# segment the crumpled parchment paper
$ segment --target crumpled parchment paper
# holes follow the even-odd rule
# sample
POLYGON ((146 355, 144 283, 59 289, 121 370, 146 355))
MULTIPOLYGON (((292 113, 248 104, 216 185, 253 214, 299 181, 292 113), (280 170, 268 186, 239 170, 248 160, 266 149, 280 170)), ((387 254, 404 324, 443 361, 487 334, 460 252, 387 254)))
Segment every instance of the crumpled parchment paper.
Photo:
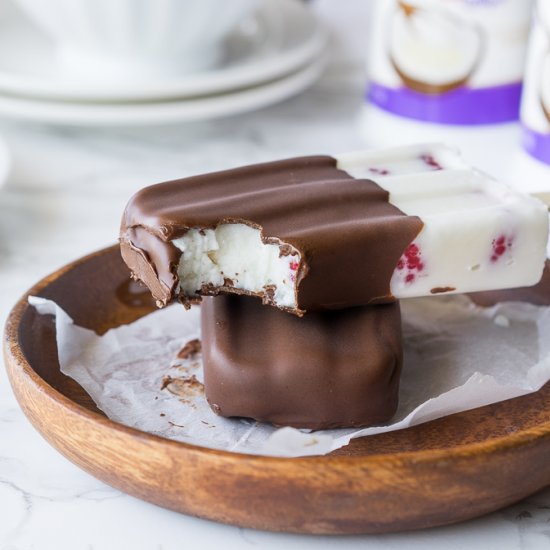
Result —
POLYGON ((129 325, 119 326, 100 337, 90 330, 74 325, 70 317, 52 301, 31 296, 28 301, 42 314, 55 315, 59 359, 62 372, 76 380, 90 395, 101 410, 112 420, 160 436, 197 445, 237 452, 289 457, 325 454, 347 444, 352 438, 405 428, 451 414, 536 391, 550 379, 550 307, 539 307, 524 303, 504 303, 486 309, 475 306, 466 296, 447 296, 401 301, 405 344, 405 362, 401 380, 399 408, 391 424, 359 430, 347 429, 312 432, 271 426, 247 420, 226 419, 216 416, 207 404, 204 393, 200 352, 181 358, 177 356, 187 342, 200 338, 200 306, 187 311, 176 305, 155 312, 129 325))

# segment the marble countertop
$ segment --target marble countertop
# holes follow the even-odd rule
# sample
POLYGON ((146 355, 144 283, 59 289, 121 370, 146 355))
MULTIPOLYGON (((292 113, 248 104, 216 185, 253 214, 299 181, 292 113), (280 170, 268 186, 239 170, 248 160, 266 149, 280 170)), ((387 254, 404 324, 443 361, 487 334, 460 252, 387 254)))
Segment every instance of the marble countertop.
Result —
MULTIPOLYGON (((375 144, 385 122, 380 114, 365 114, 363 99, 364 78, 361 64, 344 54, 351 42, 342 30, 343 20, 330 16, 338 44, 331 68, 319 83, 302 95, 265 110, 238 117, 165 128, 93 130, 0 123, 0 129, 13 153, 13 168, 9 181, 0 191, 0 311, 3 323, 12 304, 33 283, 70 260, 115 242, 121 212, 129 196, 142 185, 201 172, 287 156, 315 153, 335 153, 375 144)), ((45 549, 97 550, 121 548, 165 550, 180 548, 279 548, 284 544, 297 548, 364 548, 384 550, 406 548, 481 548, 488 550, 544 549, 550 547, 550 490, 544 491, 516 505, 477 520, 453 526, 409 533, 374 536, 328 537, 274 534, 222 525, 173 513, 120 493, 84 473, 49 446, 29 424, 13 397, 4 368, 0 368, 0 550, 45 549)), ((516 152, 517 125, 506 125, 495 128, 445 134, 444 139, 465 144, 468 159, 511 178, 511 173, 494 150, 495 139, 516 152)), ((354 51, 364 43, 359 22, 355 21, 354 51)), ((394 140, 409 141, 417 130, 405 124, 406 132, 394 140)), ((317 7, 326 18, 327 2, 320 1, 317 7)), ((390 120, 387 133, 391 142, 395 120, 390 120)), ((425 135, 430 138, 441 130, 431 128, 425 135)))

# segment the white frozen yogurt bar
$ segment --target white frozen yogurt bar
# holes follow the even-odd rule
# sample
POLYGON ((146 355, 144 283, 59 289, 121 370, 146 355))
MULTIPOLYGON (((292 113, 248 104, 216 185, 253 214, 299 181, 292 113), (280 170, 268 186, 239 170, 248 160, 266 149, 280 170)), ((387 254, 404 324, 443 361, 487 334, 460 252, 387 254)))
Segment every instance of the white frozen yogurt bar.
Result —
POLYGON ((420 217, 424 225, 417 237, 405 250, 394 271, 390 286, 392 294, 398 298, 416 297, 442 293, 460 293, 535 285, 541 278, 545 260, 548 237, 548 209, 541 201, 512 189, 464 163, 457 151, 440 144, 409 146, 392 150, 337 155, 337 166, 355 178, 370 178, 390 193, 389 202, 408 215, 420 217))
POLYGON ((255 165, 153 185, 138 192, 127 205, 121 230, 121 254, 135 276, 146 283, 161 306, 177 297, 185 303, 200 296, 227 293, 254 295, 273 306, 301 315, 308 310, 339 309, 434 294, 481 291, 534 285, 540 279, 545 261, 548 232, 548 209, 535 198, 519 193, 467 165, 454 149, 438 144, 330 156, 304 157, 255 165))

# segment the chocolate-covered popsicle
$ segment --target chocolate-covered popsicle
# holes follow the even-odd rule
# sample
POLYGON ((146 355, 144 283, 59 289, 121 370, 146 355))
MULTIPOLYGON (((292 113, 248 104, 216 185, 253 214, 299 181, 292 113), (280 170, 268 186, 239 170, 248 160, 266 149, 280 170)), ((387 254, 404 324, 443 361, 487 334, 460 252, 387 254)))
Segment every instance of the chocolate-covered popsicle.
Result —
POLYGON ((264 306, 255 298, 230 295, 204 298, 201 311, 201 333, 206 397, 214 411, 226 417, 247 417, 279 425, 316 429, 365 426, 380 424, 390 419, 397 409, 399 381, 402 364, 402 341, 399 303, 374 306, 366 306, 335 311, 311 312, 301 318, 264 306))
POLYGON ((121 254, 136 278, 145 282, 160 306, 177 297, 185 302, 198 296, 231 293, 259 296, 264 302, 301 315, 306 310, 337 309, 390 301, 400 298, 454 292, 466 292, 533 285, 540 279, 544 263, 549 222, 545 206, 537 200, 514 191, 464 164, 456 151, 437 144, 410 147, 345 155, 305 157, 256 165, 159 184, 141 190, 130 201, 124 214, 121 231, 121 254))

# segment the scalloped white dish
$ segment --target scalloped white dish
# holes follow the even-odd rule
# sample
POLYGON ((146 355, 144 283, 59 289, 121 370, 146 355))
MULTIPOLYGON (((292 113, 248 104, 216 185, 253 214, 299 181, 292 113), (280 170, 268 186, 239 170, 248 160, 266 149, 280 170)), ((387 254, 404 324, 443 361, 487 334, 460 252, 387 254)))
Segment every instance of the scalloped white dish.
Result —
POLYGON ((233 92, 205 97, 167 101, 136 103, 84 103, 52 101, 30 98, 24 98, 0 94, 0 117, 24 121, 63 125, 97 127, 120 127, 175 124, 238 114, 262 108, 295 95, 309 87, 322 73, 325 63, 323 56, 313 63, 287 76, 265 84, 233 92))

